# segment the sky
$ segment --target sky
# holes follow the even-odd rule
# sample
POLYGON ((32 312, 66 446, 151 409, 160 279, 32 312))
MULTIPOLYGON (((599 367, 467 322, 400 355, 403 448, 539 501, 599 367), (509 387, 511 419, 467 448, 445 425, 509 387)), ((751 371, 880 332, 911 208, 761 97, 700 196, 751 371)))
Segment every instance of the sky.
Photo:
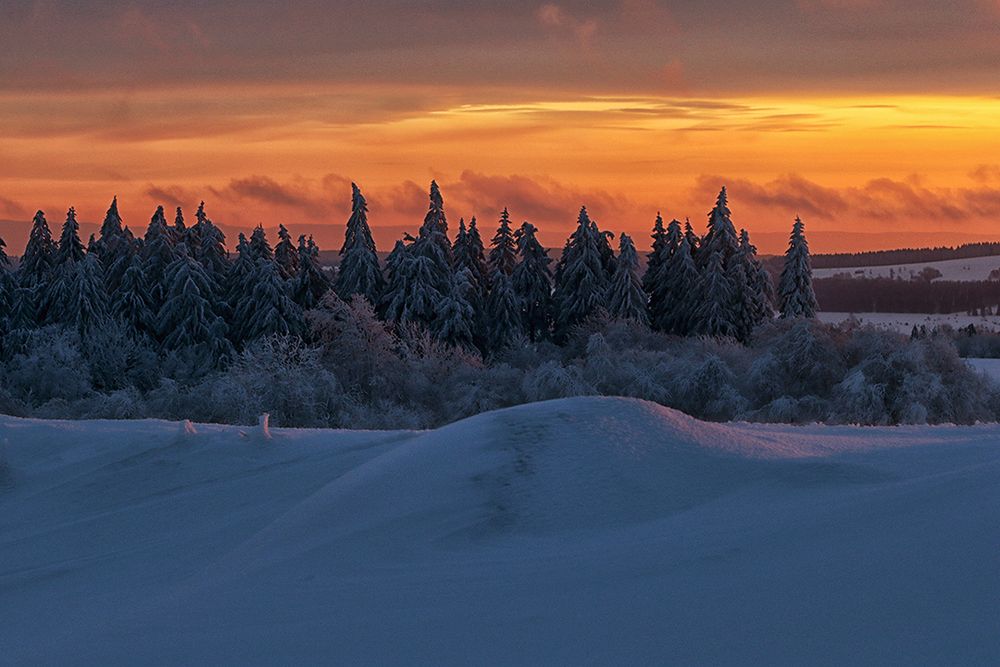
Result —
POLYGON ((996 86, 1000 49, 1000 0, 757 0, 745 3, 717 0, 593 0, 586 2, 345 0, 257 3, 228 0, 3 1, 0 5, 0 222, 16 255, 33 212, 42 208, 55 228, 74 205, 83 221, 99 222, 114 194, 130 227, 144 229, 156 206, 183 207, 190 217, 201 199, 212 219, 233 229, 282 224, 315 234, 323 247, 335 248, 350 207, 350 181, 356 181, 369 199, 370 219, 380 247, 421 224, 431 178, 441 186, 450 223, 475 215, 486 229, 494 226, 499 209, 507 205, 514 221, 531 220, 549 245, 560 246, 584 204, 603 228, 630 233, 643 248, 657 212, 702 226, 721 186, 727 185, 734 224, 747 228, 763 252, 781 252, 794 216, 804 218, 815 252, 1000 240, 1000 88, 996 86))

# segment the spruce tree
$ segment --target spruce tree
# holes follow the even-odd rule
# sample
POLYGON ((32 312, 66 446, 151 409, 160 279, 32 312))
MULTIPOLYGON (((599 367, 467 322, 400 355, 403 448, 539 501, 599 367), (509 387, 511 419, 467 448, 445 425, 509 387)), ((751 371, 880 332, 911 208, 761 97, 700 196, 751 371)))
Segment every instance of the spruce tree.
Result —
MULTIPOLYGON (((16 286, 10 271, 11 263, 5 251, 6 244, 2 238, 0 238, 0 338, 9 331, 9 319, 13 306, 14 292, 16 286)), ((0 353, 3 353, 3 347, 0 343, 0 353)))
POLYGON ((400 321, 404 305, 406 277, 405 268, 410 250, 404 240, 397 240, 387 257, 385 265, 386 285, 381 301, 378 308, 381 317, 386 320, 396 322, 400 321))
POLYGON ((38 285, 44 285, 48 282, 52 268, 54 264, 57 247, 52 237, 43 212, 39 210, 35 214, 27 243, 17 271, 18 282, 23 287, 34 288, 38 285))
POLYGON ((182 209, 179 205, 175 211, 175 218, 173 226, 170 230, 169 238, 172 244, 176 245, 183 242, 188 243, 188 229, 185 222, 182 209))
POLYGON ((173 246, 170 241, 170 234, 162 206, 159 206, 153 216, 145 234, 142 250, 142 257, 146 279, 150 289, 150 301, 152 309, 157 313, 167 297, 166 292, 170 287, 165 278, 165 273, 167 269, 176 259, 173 246))
POLYGON ((690 222, 689 218, 685 218, 684 235, 688 242, 689 248, 692 258, 696 255, 700 245, 701 239, 694 230, 690 222))
POLYGON ((797 217, 793 226, 782 272, 779 280, 778 293, 780 314, 781 318, 814 318, 818 306, 812 285, 812 274, 808 244, 804 232, 804 223, 797 217))
POLYGON ((735 337, 738 332, 735 308, 736 295, 731 276, 725 269, 722 250, 718 247, 710 251, 704 245, 700 252, 708 254, 708 260, 701 273, 698 303, 693 312, 693 331, 698 334, 715 337, 735 337))
POLYGON ((619 253, 616 259, 616 268, 609 287, 609 294, 607 298, 609 315, 614 318, 648 325, 647 297, 639 277, 639 258, 633 242, 629 236, 623 232, 620 236, 619 253))
POLYGON ((319 249, 310 235, 308 239, 302 234, 299 238, 299 263, 298 274, 293 280, 292 299, 304 310, 315 308, 326 293, 330 288, 330 282, 319 262, 319 249))
POLYGON ((280 275, 284 279, 289 279, 297 274, 298 270, 298 253, 296 248, 291 239, 291 235, 283 224, 279 224, 278 237, 279 235, 279 241, 274 250, 274 259, 278 266, 280 275))
POLYGON ((345 240, 340 252, 341 259, 336 280, 336 292, 346 301, 356 294, 363 296, 373 305, 378 305, 384 286, 384 280, 377 255, 377 251, 367 219, 367 202, 356 184, 352 183, 352 213, 345 228, 345 240))
POLYGON ((281 276, 276 263, 265 258, 257 258, 252 280, 252 290, 248 296, 241 301, 235 315, 235 320, 240 326, 237 336, 240 341, 245 343, 270 335, 299 335, 304 327, 302 310, 289 296, 287 283, 281 276))
POLYGON ((651 295, 658 280, 661 276, 661 271, 671 253, 667 249, 667 234, 661 215, 658 211, 651 236, 652 240, 651 251, 647 256, 646 269, 642 281, 644 290, 651 295))
POLYGON ((654 329, 664 331, 670 310, 674 304, 674 286, 669 277, 670 266, 684 237, 679 221, 674 218, 660 236, 656 227, 662 228, 662 220, 658 215, 653 236, 653 251, 650 253, 646 271, 643 277, 643 286, 648 296, 648 310, 649 322, 654 329))
POLYGON ((433 328, 433 322, 439 315, 444 296, 451 291, 453 258, 451 245, 447 236, 447 225, 441 195, 436 182, 432 181, 430 191, 430 205, 419 234, 408 253, 408 258, 401 267, 405 275, 405 306, 401 313, 402 321, 419 323, 433 328))
POLYGON ((682 236, 677 250, 670 259, 665 275, 665 283, 669 288, 663 297, 662 307, 657 311, 658 320, 653 324, 658 330, 678 335, 687 335, 693 332, 693 325, 695 321, 695 311, 698 306, 700 276, 691 253, 691 244, 686 236, 682 236))
POLYGON ((583 207, 580 212, 577 227, 568 240, 559 263, 554 294, 555 314, 554 328, 557 339, 564 339, 572 327, 578 324, 605 307, 608 282, 608 275, 602 260, 602 235, 583 207))
POLYGON ((227 327, 213 303, 213 296, 218 290, 202 266, 188 254, 186 244, 178 245, 176 257, 163 273, 166 284, 165 300, 157 315, 157 332, 164 349, 184 352, 204 368, 211 367, 232 354, 232 347, 226 337, 227 327))
POLYGON ((96 333, 107 327, 109 323, 108 301, 101 267, 97 257, 90 255, 78 262, 64 266, 64 270, 73 274, 73 279, 70 284, 70 296, 63 316, 60 321, 76 330, 82 340, 86 341, 96 333))
POLYGON ((126 270, 118 287, 112 298, 111 309, 111 314, 122 322, 133 335, 140 334, 147 334, 151 335, 155 334, 156 320, 150 304, 149 289, 146 279, 141 259, 137 255, 132 258, 130 266, 126 270))
POLYGON ((434 334, 436 338, 450 344, 467 348, 473 345, 476 314, 469 299, 472 290, 471 273, 466 267, 454 272, 451 289, 445 297, 441 310, 441 315, 435 322, 434 334))
POLYGON ((500 269, 496 268, 491 275, 491 288, 487 310, 489 317, 489 349, 494 355, 507 348, 523 335, 523 326, 521 316, 521 306, 514 291, 510 277, 500 269))
POLYGON ((491 275, 498 271, 507 276, 511 276, 517 262, 517 252, 516 243, 511 228, 509 214, 506 206, 501 213, 497 230, 491 241, 491 247, 488 259, 488 264, 491 275))
POLYGON ((55 266, 59 267, 69 264, 74 264, 83 260, 85 254, 84 247, 79 235, 79 225, 76 219, 75 207, 68 210, 66 219, 61 232, 58 248, 55 255, 55 266))
POLYGON ((270 261, 274 261, 274 253, 267 239, 266 232, 259 223, 254 229, 249 240, 249 249, 251 257, 255 260, 264 259, 270 261))
POLYGON ((489 272, 484 252, 484 246, 478 230, 476 218, 472 217, 467 229, 464 220, 460 219, 459 227, 453 247, 455 271, 467 270, 470 287, 467 297, 475 313, 475 324, 473 330, 473 342, 484 351, 488 343, 487 336, 488 326, 486 308, 489 290, 489 272))
MULTIPOLYGON (((97 255, 102 255, 112 242, 122 236, 123 232, 122 218, 119 212, 117 202, 117 197, 115 196, 112 201, 100 228, 98 243, 99 250, 97 255)), ((103 257, 100 258, 106 269, 109 266, 103 257)))
MULTIPOLYGON (((207 245, 216 242, 205 238, 214 225, 205 212, 205 202, 201 201, 196 211, 195 223, 187 228, 184 240, 191 256, 202 263, 205 268, 211 273, 213 269, 209 264, 215 260, 205 261, 202 255, 207 245)), ((224 235, 220 229, 216 228, 217 233, 222 236, 224 249, 224 235)))
POLYGON ((514 235, 520 259, 512 275, 512 286, 521 308, 521 320, 530 340, 536 341, 546 337, 550 331, 552 316, 552 275, 549 266, 551 262, 546 249, 541 245, 536 236, 537 230, 531 223, 525 221, 514 235))
POLYGON ((239 333, 242 329, 243 323, 239 321, 236 315, 243 301, 250 297, 253 287, 253 281, 256 268, 256 261, 253 256, 246 236, 240 231, 236 248, 236 257, 229 267, 225 281, 225 293, 226 313, 234 315, 230 322, 229 332, 235 341, 239 341, 239 333))
POLYGON ((745 230, 740 231, 740 255, 746 267, 748 282, 748 287, 752 322, 755 326, 773 317, 773 310, 774 290, 770 275, 757 256, 757 249, 750 241, 749 233, 745 230))
POLYGON ((225 233, 203 214, 203 202, 199 209, 197 223, 189 228, 189 242, 200 242, 200 252, 192 254, 201 264, 213 281, 220 286, 224 284, 230 267, 229 254, 226 248, 225 233))

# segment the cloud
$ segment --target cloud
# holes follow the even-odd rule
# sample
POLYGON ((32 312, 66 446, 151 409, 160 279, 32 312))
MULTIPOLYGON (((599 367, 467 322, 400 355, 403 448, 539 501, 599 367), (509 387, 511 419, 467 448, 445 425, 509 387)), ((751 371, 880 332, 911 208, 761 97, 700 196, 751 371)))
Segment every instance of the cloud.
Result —
POLYGON ((15 201, 6 197, 0 196, 0 215, 9 218, 19 219, 28 217, 28 211, 21 205, 15 201))
POLYGON ((1000 182, 1000 165, 996 164, 979 164, 970 171, 969 175, 975 182, 983 183, 1000 182))
POLYGON ((594 19, 580 19, 572 15, 560 6, 554 3, 545 3, 540 6, 536 12, 536 18, 540 24, 559 33, 570 33, 580 44, 589 45, 598 29, 598 22, 594 19))
POLYGON ((859 186, 837 188, 825 187, 798 175, 789 174, 764 183, 743 179, 703 175, 698 177, 692 194, 703 198, 708 190, 727 184, 731 200, 770 210, 779 210, 787 214, 846 224, 875 221, 907 224, 907 228, 926 228, 931 225, 945 226, 1000 216, 1000 188, 986 186, 947 188, 927 186, 917 177, 901 180, 886 178, 872 179, 859 186))

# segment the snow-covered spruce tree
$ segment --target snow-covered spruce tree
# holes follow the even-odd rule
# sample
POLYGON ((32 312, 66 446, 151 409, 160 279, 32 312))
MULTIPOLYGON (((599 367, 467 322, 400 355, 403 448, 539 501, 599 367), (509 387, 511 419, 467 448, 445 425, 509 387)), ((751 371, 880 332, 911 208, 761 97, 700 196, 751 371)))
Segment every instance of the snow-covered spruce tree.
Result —
POLYGON ((69 299, 60 321, 75 330, 84 342, 109 324, 109 313, 108 300, 101 266, 96 256, 87 256, 78 262, 64 265, 64 270, 72 274, 74 279, 70 281, 69 299))
POLYGON ((279 269, 279 273, 283 279, 289 279, 298 274, 298 254, 296 246, 292 242, 290 233, 283 224, 279 224, 278 234, 279 240, 278 244, 274 247, 274 257, 279 269))
POLYGON ((48 282, 52 268, 54 264, 57 246, 51 235, 44 213, 40 210, 34 215, 28 241, 17 270, 18 283, 23 287, 33 288, 40 284, 44 285, 48 282))
POLYGON ((16 287, 12 276, 10 270, 11 263, 5 251, 6 244, 2 238, 0 238, 0 356, 2 358, 5 346, 2 343, 2 338, 9 330, 9 318, 13 305, 14 291, 16 287))
POLYGON ((686 236, 682 236, 676 251, 670 259, 666 270, 665 281, 669 287, 668 296, 663 303, 656 326, 661 331, 678 335, 687 335, 691 333, 694 320, 694 313, 698 305, 700 277, 691 253, 691 244, 686 236))
POLYGON ((675 306, 676 297, 674 286, 669 277, 671 263, 674 259, 678 248, 684 238, 679 221, 673 219, 662 234, 657 233, 662 227, 662 220, 658 215, 653 235, 653 250, 650 254, 646 272, 643 277, 643 286, 648 296, 648 311, 650 324, 654 329, 665 331, 670 310, 675 306))
POLYGON ((791 232, 789 246, 785 254, 785 263, 779 279, 778 293, 780 314, 781 318, 814 318, 818 306, 812 285, 812 274, 808 244, 804 232, 804 223, 797 216, 791 232))
POLYGON ((644 325, 648 325, 647 297, 638 274, 639 268, 639 258, 632 239, 624 232, 620 234, 619 253, 616 259, 616 268, 610 284, 607 305, 609 315, 613 318, 636 322, 644 325))
POLYGON ((134 238, 128 228, 123 226, 121 217, 118 208, 116 196, 111 203, 100 228, 100 233, 93 250, 101 263, 105 276, 105 280, 109 294, 113 294, 117 288, 125 272, 131 264, 137 250, 134 238))
POLYGON ((175 218, 173 226, 169 231, 169 237, 173 246, 182 242, 187 243, 188 239, 188 231, 183 214, 182 208, 177 205, 175 212, 175 218))
POLYGON ((395 322, 400 320, 403 305, 402 301, 405 290, 405 279, 404 266, 406 262, 409 250, 405 241, 401 239, 396 241, 393 248, 387 256, 385 266, 386 284, 377 311, 382 319, 395 322))
POLYGON ((512 275, 517 262, 517 251, 516 244, 510 224, 509 210, 505 207, 501 213, 497 230, 491 241, 491 247, 488 258, 488 265, 492 276, 497 270, 508 276, 512 275))
POLYGON ((597 242, 598 249, 602 265, 605 271, 606 277, 609 282, 615 271, 615 255, 611 244, 614 234, 609 231, 601 231, 596 222, 592 220, 591 223, 593 233, 597 242))
POLYGON ((35 328, 37 324, 36 292, 34 288, 19 286, 15 279, 13 283, 14 287, 11 293, 10 308, 7 318, 7 332, 24 331, 35 328))
POLYGON ((646 269, 642 281, 643 287, 647 294, 652 295, 654 286, 661 275, 661 270, 665 265, 668 258, 671 253, 667 248, 667 233, 661 215, 658 211, 651 235, 652 240, 651 251, 647 256, 646 269))
POLYGON ((716 248, 710 252, 704 246, 700 252, 708 255, 708 260, 700 275, 697 304, 692 313, 693 320, 692 327, 694 333, 714 337, 736 337, 739 333, 736 307, 737 297, 732 276, 727 272, 723 262, 723 250, 716 248))
POLYGON ((511 278, 498 269, 491 274, 491 287, 487 309, 489 318, 488 339, 489 350, 491 354, 495 355, 507 348, 520 338, 524 334, 521 316, 521 305, 514 291, 511 278))
POLYGON ((258 224, 254 229, 249 240, 249 249, 251 257, 255 260, 264 259, 270 261, 274 261, 274 253, 267 238, 266 233, 262 225, 258 224))
POLYGON ((305 235, 300 235, 298 241, 299 263, 297 276, 292 280, 292 298, 304 311, 315 307, 330 288, 330 281, 319 263, 319 249, 311 236, 306 239, 305 235))
POLYGON ((55 266, 60 267, 67 264, 74 264, 83 260, 85 254, 84 247, 79 235, 79 225, 76 219, 75 208, 71 207, 67 212, 67 216, 62 228, 58 248, 55 255, 55 266))
POLYGON ((453 253, 456 271, 467 270, 470 289, 467 298, 475 313, 475 323, 473 329, 473 341, 480 349, 485 350, 488 343, 487 338, 488 323, 486 309, 489 290, 489 273, 484 251, 484 245, 478 230, 476 217, 472 217, 467 229, 464 220, 460 219, 459 228, 453 246, 453 253))
POLYGON ((606 305, 605 301, 609 279, 602 260, 601 233, 589 217, 584 206, 580 211, 577 227, 568 240, 559 263, 554 293, 554 331, 557 339, 565 339, 572 327, 593 315, 606 305))
POLYGON ((217 289, 202 266, 188 254, 185 243, 177 247, 177 256, 165 270, 164 279, 166 283, 165 300, 157 315, 157 333, 164 349, 171 351, 182 351, 197 368, 204 369, 213 367, 233 353, 232 346, 226 337, 227 327, 213 302, 217 289))
POLYGON ((684 227, 684 236, 688 241, 690 252, 693 258, 695 257, 700 246, 701 240, 699 236, 695 232, 690 222, 689 218, 686 217, 684 227))
POLYGON ((433 323, 439 312, 444 296, 451 291, 453 257, 451 245, 446 234, 447 226, 441 194, 436 182, 432 181, 429 194, 430 205, 419 234, 407 254, 407 261, 402 263, 405 286, 404 306, 399 321, 422 324, 434 330, 433 323))
POLYGON ((449 344, 470 348, 473 344, 476 321, 476 313, 469 299, 472 290, 471 273, 467 268, 461 268, 454 273, 450 292, 445 296, 441 309, 440 316, 435 322, 435 337, 449 344))
MULTIPOLYGON (((209 228, 213 226, 204 209, 205 205, 204 201, 201 201, 196 211, 195 218, 195 223, 187 228, 184 240, 188 248, 189 254, 208 268, 208 266, 203 260, 202 253, 206 246, 205 236, 209 228)), ((221 230, 218 230, 221 235, 221 230)))
POLYGON ((118 318, 126 327, 129 333, 133 335, 148 334, 152 336, 155 332, 155 317, 150 305, 149 289, 146 280, 142 262, 138 256, 133 256, 131 264, 125 272, 119 285, 112 298, 111 307, 112 316, 118 318))
POLYGON ((153 216, 145 234, 141 255, 144 265, 147 283, 150 289, 150 303, 154 312, 158 312, 166 297, 166 292, 169 288, 165 276, 166 269, 175 259, 174 249, 170 241, 170 234, 165 217, 163 207, 159 206, 153 216))
POLYGON ((552 276, 549 266, 551 262, 546 249, 541 245, 536 236, 537 229, 526 220, 514 234, 520 260, 515 268, 511 278, 513 289, 521 308, 521 320, 530 340, 535 341, 547 337, 550 331, 552 315, 552 276))
POLYGON ((356 294, 363 296, 372 304, 378 304, 384 287, 384 279, 379 263, 377 251, 367 219, 367 205, 366 200, 357 185, 352 182, 352 212, 345 229, 345 240, 340 252, 340 261, 335 286, 336 292, 346 301, 356 294))
POLYGON ((753 325, 756 326, 773 317, 773 310, 774 290, 770 275, 757 256, 757 250, 750 240, 749 234, 744 228, 740 233, 740 256, 746 266, 751 314, 753 325))
POLYGON ((106 270, 112 264, 105 255, 110 251, 110 247, 123 233, 122 217, 119 212, 117 202, 117 197, 115 196, 111 203, 100 228, 96 252, 106 270))
POLYGON ((239 324, 238 339, 245 344, 269 335, 300 335, 304 327, 302 309, 288 296, 288 283, 281 278, 277 264, 264 258, 258 258, 256 262, 252 280, 252 292, 240 302, 233 319, 239 324))
POLYGON ((718 196, 716 204, 708 215, 708 221, 706 234, 701 243, 703 261, 699 262, 700 267, 706 265, 710 260, 713 253, 720 252, 723 267, 729 266, 730 258, 737 253, 739 244, 737 232, 731 218, 731 214, 728 204, 726 187, 722 187, 718 196))
POLYGON ((235 259, 230 265, 226 275, 224 297, 225 309, 219 309, 219 313, 227 315, 228 333, 232 341, 238 345, 241 341, 241 337, 245 324, 239 317, 241 307, 244 301, 249 298, 254 286, 254 278, 256 270, 256 262, 251 253, 249 242, 244 234, 239 232, 235 259))
POLYGON ((203 267, 216 284, 222 286, 226 281, 226 276, 230 267, 229 255, 227 250, 224 232, 209 219, 204 213, 204 202, 198 208, 197 220, 195 224, 189 228, 189 243, 200 242, 200 251, 196 253, 191 253, 203 267))

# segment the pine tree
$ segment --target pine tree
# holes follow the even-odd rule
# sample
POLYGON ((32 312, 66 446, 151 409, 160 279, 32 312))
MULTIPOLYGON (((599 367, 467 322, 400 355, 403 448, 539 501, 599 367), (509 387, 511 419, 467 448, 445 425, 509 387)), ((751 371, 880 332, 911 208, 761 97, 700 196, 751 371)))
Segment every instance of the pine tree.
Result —
POLYGON ((498 271, 509 277, 512 274, 517 262, 517 252, 516 243, 511 228, 509 214, 506 206, 501 213, 497 230, 491 241, 491 247, 488 259, 488 264, 491 275, 498 271))
POLYGON ((696 255, 700 245, 701 240, 691 225, 689 218, 685 218, 684 235, 688 242, 689 248, 692 258, 696 255))
POLYGON ((453 251, 456 271, 467 270, 470 287, 467 297, 475 313, 475 324, 473 328, 473 341, 482 351, 488 346, 487 333, 488 326, 486 309, 489 290, 489 272, 484 252, 484 245, 478 230, 476 218, 472 217, 467 229, 464 220, 460 219, 459 228, 454 242, 453 251))
POLYGON ((297 250, 291 239, 291 235, 283 224, 279 224, 278 237, 279 235, 279 243, 275 246, 274 253, 275 262, 278 264, 280 276, 284 279, 289 279, 298 274, 298 260, 299 258, 297 250))
MULTIPOLYGON (((16 286, 10 271, 11 263, 5 251, 6 245, 3 239, 0 237, 0 339, 9 331, 9 319, 13 306, 14 292, 16 286)), ((0 340, 0 356, 2 356, 3 350, 2 340, 0 340)))
POLYGON ((551 262, 546 249, 541 245, 536 236, 537 230, 531 223, 525 221, 514 235, 520 259, 512 275, 512 285, 521 309, 521 320, 531 341, 541 340, 549 334, 552 316, 552 275, 549 266, 551 262))
POLYGON ((14 288, 11 293, 11 308, 7 320, 7 332, 32 329, 37 325, 36 289, 29 287, 20 286, 14 281, 14 288))
MULTIPOLYGON (((253 288, 253 279, 256 268, 256 262, 250 250, 249 242, 244 234, 240 231, 236 248, 236 257, 229 267, 226 275, 224 300, 227 306, 226 312, 235 315, 239 310, 241 303, 250 296, 253 288)), ((233 318, 230 322, 229 332, 234 340, 238 340, 239 332, 242 328, 242 323, 233 318)))
POLYGON ((299 262, 298 275, 293 280, 292 299, 304 310, 315 308, 325 294, 330 288, 330 282, 319 263, 319 249, 314 242, 311 236, 307 240, 305 236, 301 235, 298 242, 299 262))
POLYGON ((491 286, 487 310, 489 317, 489 348, 494 355, 512 345, 523 333, 523 326, 521 318, 521 306, 514 291, 511 279, 498 267, 491 276, 491 286))
POLYGON ((379 307, 380 316, 389 321, 397 322, 401 320, 404 305, 406 278, 405 268, 409 253, 409 248, 403 240, 397 240, 386 259, 385 267, 386 279, 386 285, 379 307))
POLYGON ((266 233, 262 225, 257 225, 253 231, 249 240, 249 249, 251 257, 255 260, 264 259, 270 261, 274 261, 274 253, 267 239, 266 233))
POLYGON ((79 225, 76 219, 75 208, 71 207, 68 211, 66 220, 63 226, 57 250, 55 256, 55 266, 62 266, 70 263, 74 264, 83 260, 85 253, 79 234, 79 225))
POLYGON ((117 197, 115 196, 112 201, 100 228, 99 239, 99 248, 98 255, 103 254, 104 250, 111 244, 112 240, 120 237, 123 233, 122 217, 119 212, 117 202, 117 197))
POLYGON ((130 331, 136 334, 143 333, 151 335, 155 333, 156 320, 150 304, 149 289, 145 276, 141 259, 137 255, 132 258, 130 266, 124 273, 118 288, 112 297, 111 314, 125 324, 130 331))
POLYGON ((150 303, 154 312, 158 312, 160 307, 167 298, 166 292, 170 287, 166 280, 165 273, 167 269, 176 259, 174 249, 170 242, 170 234, 162 206, 159 206, 153 216, 145 234, 142 250, 142 257, 146 279, 150 289, 150 303))
POLYGON ((731 213, 728 205, 726 188, 722 187, 715 206, 709 214, 706 234, 700 245, 704 259, 701 265, 707 264, 713 253, 720 252, 723 267, 729 266, 730 258, 738 251, 738 238, 735 227, 731 219, 731 213))
MULTIPOLYGON (((208 244, 215 242, 206 239, 206 235, 214 225, 205 212, 205 202, 201 201, 196 211, 195 222, 196 223, 187 228, 184 240, 192 257, 201 262, 205 268, 211 272, 212 270, 209 264, 204 259, 202 254, 208 244)), ((217 234, 222 236, 224 249, 224 235, 220 229, 216 228, 217 234)))
POLYGON ((288 295, 287 283, 281 278, 277 264, 265 258, 257 258, 252 280, 252 292, 241 301, 235 315, 235 321, 239 324, 238 339, 245 343, 270 335, 299 335, 304 327, 302 310, 288 295))
POLYGON ((797 216, 791 232, 789 246, 785 254, 785 263, 779 280, 778 293, 780 313, 781 318, 814 318, 818 306, 812 285, 812 274, 808 244, 804 232, 804 223, 797 216))
POLYGON ((157 317, 157 332, 164 349, 185 351, 206 367, 210 367, 232 354, 232 347, 226 337, 227 327, 213 305, 213 296, 218 290, 201 265, 188 254, 186 244, 180 244, 178 248, 177 256, 165 270, 164 279, 166 283, 165 300, 157 317))
POLYGON ((356 184, 352 183, 352 213, 346 225, 345 240, 340 252, 341 259, 336 281, 336 292, 345 300, 349 300, 352 295, 357 294, 365 297, 370 304, 377 305, 385 285, 377 254, 377 250, 367 220, 367 202, 356 184))
POLYGON ((629 236, 623 232, 620 236, 619 249, 615 271, 609 287, 609 294, 607 298, 609 315, 614 318, 636 322, 644 325, 648 325, 647 297, 638 274, 639 270, 639 258, 633 242, 629 236))
POLYGON ((454 273, 450 292, 445 296, 440 316, 435 322, 434 336, 438 339, 451 344, 464 347, 471 347, 473 343, 475 324, 475 312, 469 298, 472 287, 470 270, 463 268, 454 273))
POLYGON ((554 294, 555 312, 555 336, 560 339, 568 335, 570 329, 606 306, 605 299, 609 280, 602 258, 602 243, 601 234, 583 206, 580 211, 577 228, 568 240, 559 263, 554 294))
POLYGON ((34 288, 38 285, 44 285, 48 282, 52 268, 54 264, 57 247, 52 237, 43 212, 39 209, 34 216, 28 242, 27 243, 17 271, 18 282, 23 287, 34 288))

